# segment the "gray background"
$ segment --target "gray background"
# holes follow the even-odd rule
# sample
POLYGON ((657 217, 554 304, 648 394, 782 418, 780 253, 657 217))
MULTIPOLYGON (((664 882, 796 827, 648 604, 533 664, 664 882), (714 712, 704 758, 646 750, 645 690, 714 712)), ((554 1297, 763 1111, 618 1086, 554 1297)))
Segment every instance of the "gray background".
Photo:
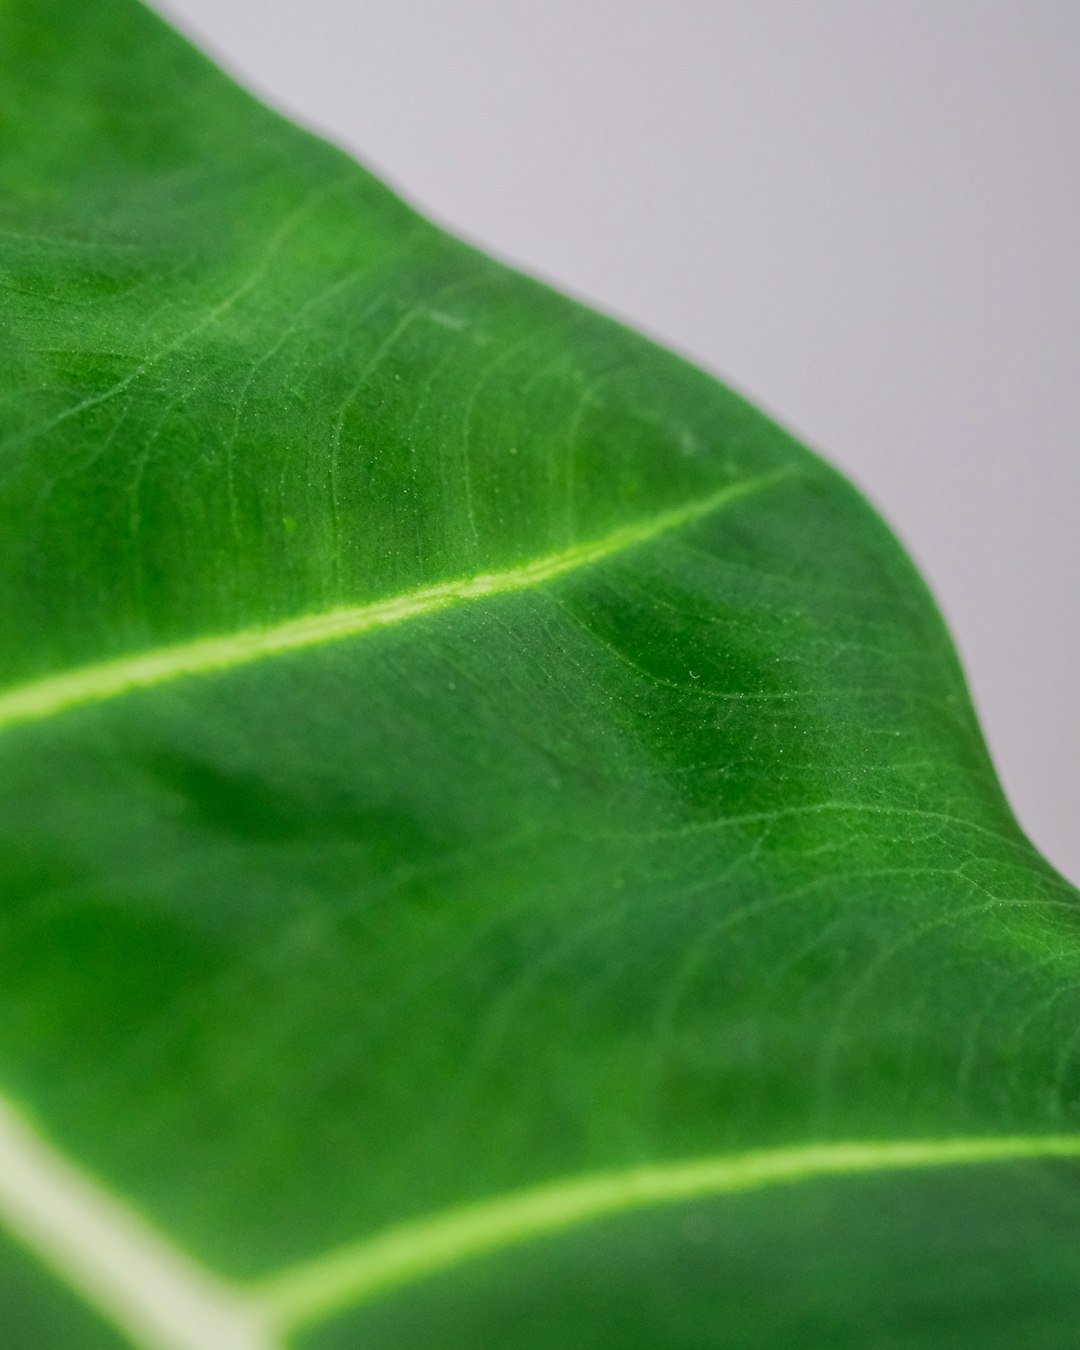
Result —
POLYGON ((495 252, 660 338, 732 382, 847 471, 890 518, 927 573, 957 637, 1000 771, 1024 825, 1056 864, 1080 880, 1080 712, 1077 708, 1080 456, 1080 5, 1073 0, 896 0, 357 0, 162 0, 158 7, 264 96, 357 154, 428 213, 495 252))

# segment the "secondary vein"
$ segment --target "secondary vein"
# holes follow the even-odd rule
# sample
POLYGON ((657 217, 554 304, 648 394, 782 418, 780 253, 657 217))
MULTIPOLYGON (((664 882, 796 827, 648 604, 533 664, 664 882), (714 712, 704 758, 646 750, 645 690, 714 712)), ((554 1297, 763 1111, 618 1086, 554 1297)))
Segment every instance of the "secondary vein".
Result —
POLYGON ((361 1306, 394 1290, 471 1260, 626 1212, 821 1178, 1054 1157, 1080 1157, 1080 1136, 1040 1136, 1036 1135, 818 1144, 701 1158, 566 1179, 403 1224, 277 1275, 256 1294, 269 1323, 285 1334, 361 1306))
POLYGON ((684 526, 794 473, 793 469, 784 469, 729 485, 712 495, 627 526, 608 535, 504 570, 445 582, 391 598, 299 617, 271 626, 220 635, 138 653, 44 677, 0 692, 0 729, 46 719, 78 706, 105 701, 126 693, 187 677, 230 669, 290 651, 354 637, 468 601, 535 587, 684 526))
POLYGON ((284 1350, 295 1332, 472 1260, 623 1213, 824 1178, 941 1167, 1080 1156, 1080 1135, 1031 1135, 819 1143, 682 1160, 566 1178, 408 1221, 280 1272, 256 1285, 231 1282, 200 1264, 44 1137, 11 1103, 0 1096, 0 1223, 142 1350, 284 1350))

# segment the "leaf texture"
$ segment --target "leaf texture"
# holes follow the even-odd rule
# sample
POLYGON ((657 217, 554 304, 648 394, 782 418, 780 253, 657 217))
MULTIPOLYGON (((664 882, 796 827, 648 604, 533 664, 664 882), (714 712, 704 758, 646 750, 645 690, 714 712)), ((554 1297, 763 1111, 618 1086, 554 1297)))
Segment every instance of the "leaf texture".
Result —
POLYGON ((0 1068, 0 1293, 17 1347, 186 1350, 572 1346, 584 1350, 940 1350, 1067 1346, 1080 1315, 1080 1012, 1077 895, 1028 844, 1000 793, 948 635, 910 560, 859 494, 807 449, 708 375, 434 229, 340 152, 266 111, 133 0, 5 0, 0 6, 0 1068))

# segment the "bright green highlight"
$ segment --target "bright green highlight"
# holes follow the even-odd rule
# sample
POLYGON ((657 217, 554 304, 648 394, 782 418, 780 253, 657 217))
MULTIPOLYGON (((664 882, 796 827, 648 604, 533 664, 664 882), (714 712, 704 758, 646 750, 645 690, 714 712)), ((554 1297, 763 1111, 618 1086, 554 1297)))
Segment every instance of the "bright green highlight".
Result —
POLYGON ((14 688, 0 696, 0 729, 53 716, 76 706, 105 701, 131 691, 170 682, 175 679, 229 669, 286 652, 354 637, 440 610, 461 602, 535 587, 684 526, 789 475, 786 470, 736 483, 704 498, 618 530, 605 537, 590 541, 512 568, 448 582, 365 605, 344 607, 320 614, 302 616, 268 628, 216 636, 77 669, 14 688))
POLYGON ((633 1210, 830 1177, 1054 1157, 1080 1157, 1080 1135, 986 1137, 824 1144, 713 1157, 565 1180, 398 1226, 370 1240, 357 1243, 278 1276, 267 1285, 259 1302, 270 1309, 270 1321, 286 1330, 309 1325, 438 1272, 510 1247, 633 1210))

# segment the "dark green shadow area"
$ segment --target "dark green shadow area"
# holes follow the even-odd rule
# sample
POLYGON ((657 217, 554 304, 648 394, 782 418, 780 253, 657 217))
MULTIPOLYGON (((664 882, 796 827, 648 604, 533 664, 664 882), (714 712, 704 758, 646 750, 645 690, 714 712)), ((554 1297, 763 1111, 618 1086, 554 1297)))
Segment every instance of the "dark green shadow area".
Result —
POLYGON ((0 1345, 5 1350, 133 1350, 131 1343, 113 1331, 68 1288, 37 1263, 21 1246, 0 1235, 0 1345))

